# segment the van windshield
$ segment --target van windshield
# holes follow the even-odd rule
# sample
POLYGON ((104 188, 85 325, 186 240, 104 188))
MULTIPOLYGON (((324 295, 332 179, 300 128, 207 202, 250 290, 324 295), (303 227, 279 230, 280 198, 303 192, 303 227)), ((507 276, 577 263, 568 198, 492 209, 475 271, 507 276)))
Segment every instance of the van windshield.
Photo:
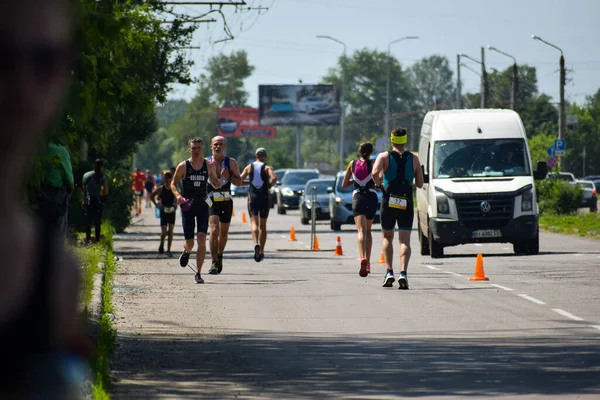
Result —
POLYGON ((479 139, 477 140, 462 140, 440 141, 436 142, 434 148, 434 178, 441 179, 449 178, 474 177, 524 176, 530 176, 530 163, 528 158, 524 140, 520 139, 479 139))

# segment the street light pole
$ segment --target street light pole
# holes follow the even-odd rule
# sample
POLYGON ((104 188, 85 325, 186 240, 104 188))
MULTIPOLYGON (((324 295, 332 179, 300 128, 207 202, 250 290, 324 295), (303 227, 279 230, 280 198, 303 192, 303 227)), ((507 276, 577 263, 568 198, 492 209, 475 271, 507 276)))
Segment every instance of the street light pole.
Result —
POLYGON ((340 155, 339 170, 342 171, 344 170, 344 145, 345 135, 344 128, 345 106, 346 79, 346 59, 347 47, 345 43, 341 41, 330 36, 324 35, 317 35, 317 38, 328 39, 340 44, 343 46, 342 73, 342 84, 340 104, 340 155))
MULTIPOLYGON (((482 70, 480 75, 481 77, 481 86, 480 91, 481 89, 480 95, 481 97, 480 108, 487 108, 487 97, 489 97, 488 80, 484 62, 471 57, 461 52, 459 55, 477 63, 482 66, 482 70)), ((482 58, 484 55, 484 51, 482 46, 482 58)))
POLYGON ((559 121, 559 125, 558 138, 560 139, 564 138, 565 134, 565 125, 566 115, 565 111, 564 90, 566 79, 565 63, 562 49, 561 49, 555 45, 550 43, 535 35, 532 35, 532 39, 540 41, 560 51, 561 56, 559 61, 560 69, 560 80, 559 121))
POLYGON ((515 111, 516 103, 516 97, 518 81, 518 73, 517 62, 515 58, 509 54, 499 50, 492 46, 488 46, 489 50, 497 52, 503 55, 512 59, 513 61, 512 71, 511 88, 511 109, 515 111))
POLYGON ((390 134, 389 122, 390 106, 390 71, 391 45, 398 42, 411 39, 418 39, 418 36, 408 36, 396 39, 388 43, 387 50, 387 66, 386 89, 386 103, 385 116, 384 137, 390 134))

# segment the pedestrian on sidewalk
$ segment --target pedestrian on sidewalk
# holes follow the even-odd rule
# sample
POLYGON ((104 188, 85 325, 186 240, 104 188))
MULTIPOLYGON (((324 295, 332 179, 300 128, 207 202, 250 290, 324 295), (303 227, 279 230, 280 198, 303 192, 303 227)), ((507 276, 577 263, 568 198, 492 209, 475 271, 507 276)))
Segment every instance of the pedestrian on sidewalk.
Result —
POLYGON ((145 207, 147 208, 151 208, 152 206, 151 195, 152 193, 155 189, 156 183, 156 179, 152 173, 151 170, 147 170, 146 173, 146 180, 144 184, 145 192, 146 203, 145 207))
POLYGON ((82 196, 83 194, 82 205, 85 210, 87 216, 86 233, 86 244, 91 242, 91 229, 93 224, 95 231, 94 241, 97 243, 100 239, 103 204, 106 200, 108 195, 108 180, 103 171, 103 164, 100 159, 96 159, 94 165, 94 170, 85 173, 82 180, 82 196))
POLYGON ((370 158, 373 151, 373 145, 369 142, 364 142, 359 145, 358 152, 360 158, 349 163, 342 182, 342 187, 347 188, 354 184, 354 190, 352 196, 352 205, 353 215, 358 234, 358 246, 360 261, 359 276, 364 277, 370 273, 370 261, 372 245, 372 238, 371 229, 378 205, 378 197, 375 188, 375 183, 372 176, 373 163, 370 158))
POLYGON ((270 209, 269 198, 269 189, 276 183, 277 179, 272 166, 266 165, 267 155, 267 151, 263 148, 258 148, 255 153, 255 161, 247 166, 246 166, 241 175, 241 179, 245 184, 249 184, 248 203, 248 211, 251 223, 251 232, 254 243, 254 261, 259 262, 264 259, 264 252, 267 236, 267 222, 270 209), (245 181, 246 177, 249 177, 249 181, 245 181))
POLYGON ((208 196, 211 198, 212 204, 209 209, 209 215, 210 235, 209 240, 211 257, 212 261, 209 274, 220 274, 223 269, 223 255, 227 242, 229 230, 233 212, 233 201, 231 197, 231 183, 240 186, 241 182, 238 165, 236 160, 225 155, 227 144, 226 139, 221 136, 214 136, 211 141, 212 156, 207 158, 210 162, 214 163, 217 176, 222 186, 218 190, 211 185, 208 185, 208 196))
POLYGON ((423 185, 423 176, 418 157, 405 149, 407 141, 407 131, 403 128, 394 128, 391 133, 390 138, 393 149, 379 154, 373 167, 372 175, 377 187, 383 191, 383 195, 380 212, 381 225, 383 238, 383 248, 387 270, 383 283, 383 287, 391 287, 395 279, 393 272, 393 241, 395 226, 398 225, 398 232, 400 248, 400 266, 399 289, 407 290, 409 288, 407 276, 408 265, 411 254, 410 238, 414 217, 413 183, 420 189, 423 185))
POLYGON ((179 259, 181 267, 187 267, 190 255, 194 247, 194 238, 197 225, 197 244, 196 261, 197 267, 195 277, 196 283, 204 283, 201 272, 206 252, 206 236, 208 229, 209 205, 210 200, 207 196, 207 187, 209 183, 218 190, 221 186, 221 182, 217 177, 215 164, 207 161, 203 156, 203 140, 197 136, 189 140, 189 151, 192 157, 181 162, 177 167, 171 184, 171 188, 182 210, 182 221, 185 241, 184 250, 179 259), (184 193, 180 193, 178 186, 181 181, 184 193))
POLYGON ((142 204, 144 193, 145 188, 146 176, 138 167, 132 175, 133 181, 132 185, 132 189, 134 196, 134 206, 136 210, 136 216, 140 215, 142 211, 142 204))
POLYGON ((176 214, 177 204, 176 199, 171 187, 173 176, 172 172, 166 172, 163 178, 163 182, 151 195, 151 200, 155 207, 159 208, 160 216, 160 222, 161 230, 160 243, 158 251, 159 255, 164 253, 164 241, 167 237, 167 249, 166 254, 169 258, 173 256, 171 250, 174 232, 174 227, 176 219, 176 214), (159 201, 157 202, 157 197, 159 201))

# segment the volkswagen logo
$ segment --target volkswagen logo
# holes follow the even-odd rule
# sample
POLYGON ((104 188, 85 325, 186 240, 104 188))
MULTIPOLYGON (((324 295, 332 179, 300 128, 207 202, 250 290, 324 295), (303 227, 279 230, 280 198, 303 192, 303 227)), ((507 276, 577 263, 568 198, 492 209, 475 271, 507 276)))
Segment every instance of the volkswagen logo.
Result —
POLYGON ((487 201, 482 201, 480 204, 480 209, 485 213, 489 212, 491 210, 491 206, 489 202, 487 201))

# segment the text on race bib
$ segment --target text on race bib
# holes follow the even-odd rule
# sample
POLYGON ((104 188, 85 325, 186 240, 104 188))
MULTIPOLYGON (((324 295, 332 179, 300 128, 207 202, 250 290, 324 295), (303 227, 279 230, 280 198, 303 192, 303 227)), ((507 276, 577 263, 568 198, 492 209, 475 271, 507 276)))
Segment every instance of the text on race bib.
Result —
POLYGON ((389 207, 402 210, 406 210, 408 202, 406 197, 391 195, 388 203, 389 207))

